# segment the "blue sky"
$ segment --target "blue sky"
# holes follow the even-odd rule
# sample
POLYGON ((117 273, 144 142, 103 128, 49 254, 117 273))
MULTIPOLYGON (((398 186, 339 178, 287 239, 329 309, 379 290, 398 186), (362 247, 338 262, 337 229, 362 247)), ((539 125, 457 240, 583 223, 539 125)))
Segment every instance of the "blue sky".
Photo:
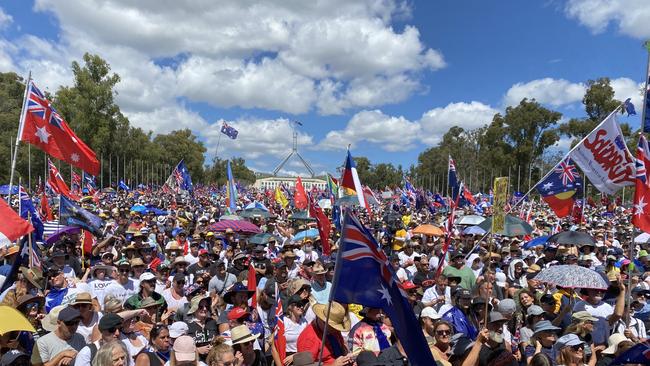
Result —
MULTIPOLYGON (((373 162, 389 162, 406 166, 416 163, 419 152, 435 144, 448 128, 456 124, 469 129, 489 123, 491 116, 525 97, 534 98, 568 118, 582 116, 581 99, 587 79, 610 76, 619 99, 632 98, 640 110, 639 84, 643 80, 647 54, 641 43, 650 36, 650 10, 639 0, 501 1, 381 1, 261 2, 243 6, 239 0, 211 5, 174 1, 165 6, 119 0, 109 2, 37 0, 0 2, 0 71, 33 72, 36 83, 51 91, 72 81, 69 65, 87 51, 99 54, 122 76, 117 102, 134 125, 162 133, 178 128, 191 128, 208 146, 208 159, 214 156, 218 144, 220 157, 243 156, 255 170, 271 171, 291 149, 291 120, 300 120, 300 150, 318 172, 333 171, 342 161, 349 143, 355 156, 366 156, 373 162), (219 139, 218 126, 225 120, 240 131, 238 140, 219 139)), ((305 173, 296 159, 285 168, 285 174, 305 173)), ((638 127, 639 116, 620 119, 638 127)), ((567 141, 561 141, 557 148, 564 149, 567 141)))

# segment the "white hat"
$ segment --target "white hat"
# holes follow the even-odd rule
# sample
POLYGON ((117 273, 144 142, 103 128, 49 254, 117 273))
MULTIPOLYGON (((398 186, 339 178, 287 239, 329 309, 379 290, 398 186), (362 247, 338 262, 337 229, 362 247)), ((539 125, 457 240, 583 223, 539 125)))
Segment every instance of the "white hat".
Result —
POLYGON ((170 338, 177 338, 188 333, 189 329, 187 323, 183 322, 178 321, 180 322, 175 322, 168 327, 169 333, 170 338))
POLYGON ((139 281, 141 282, 156 279, 156 277, 153 273, 149 272, 143 272, 139 277, 139 281))
POLYGON ((420 318, 425 317, 429 318, 433 320, 437 320, 441 319, 441 316, 431 307, 426 307, 421 311, 420 316, 420 318))
POLYGON ((501 287, 505 287, 506 285, 506 277, 505 273, 501 272, 497 272, 495 275, 495 281, 497 286, 501 287))

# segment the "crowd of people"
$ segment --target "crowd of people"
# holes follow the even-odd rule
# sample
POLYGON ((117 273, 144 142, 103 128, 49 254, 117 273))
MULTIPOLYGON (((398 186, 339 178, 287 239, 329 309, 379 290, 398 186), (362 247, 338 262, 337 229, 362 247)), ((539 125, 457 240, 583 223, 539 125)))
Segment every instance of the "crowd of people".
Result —
MULTIPOLYGON (((210 229, 226 212, 222 196, 197 190, 192 198, 158 192, 123 192, 102 194, 99 203, 87 202, 85 206, 104 220, 103 236, 97 238, 91 252, 84 252, 81 235, 73 230, 43 248, 40 267, 22 266, 13 284, 1 295, 1 304, 18 309, 37 331, 15 331, 0 335, 0 365, 118 365, 303 366, 321 363, 328 365, 409 365, 409 359, 393 329, 391 320, 379 309, 356 304, 329 303, 340 236, 335 229, 328 240, 332 253, 325 255, 320 237, 296 235, 316 226, 312 219, 295 219, 296 214, 254 191, 240 197, 241 208, 255 198, 269 209, 270 217, 248 219, 268 235, 264 243, 251 243, 251 235, 229 229, 218 231, 210 229), (276 327, 278 305, 282 306, 284 349, 277 349, 276 327), (154 205, 159 210, 139 212, 130 210, 135 204, 154 205)), ((418 210, 389 200, 373 208, 373 215, 358 214, 380 243, 418 321, 422 333, 437 364, 471 366, 504 365, 607 365, 620 354, 648 337, 646 325, 650 318, 650 244, 635 243, 627 209, 588 208, 582 226, 559 221, 543 205, 535 204, 529 217, 534 230, 526 236, 463 235, 463 225, 455 225, 449 235, 450 249, 444 254, 445 236, 418 235, 412 232, 420 224, 444 225, 447 214, 425 208, 418 210), (591 269, 606 278, 609 288, 563 288, 535 280, 540 271, 559 264, 573 264, 591 269), (563 230, 582 230, 593 236, 595 243, 570 245, 546 244, 524 249, 523 242, 549 233, 561 226, 563 230)), ((18 244, 1 249, 0 275, 8 276, 13 263, 21 257, 18 244)), ((472 213, 457 209, 457 217, 472 213)))

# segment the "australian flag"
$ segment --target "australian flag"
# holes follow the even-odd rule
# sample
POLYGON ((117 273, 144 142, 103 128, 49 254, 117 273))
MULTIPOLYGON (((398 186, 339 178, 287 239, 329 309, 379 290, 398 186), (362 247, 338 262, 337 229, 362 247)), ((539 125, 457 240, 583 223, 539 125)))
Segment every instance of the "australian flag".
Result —
POLYGON ((331 299, 346 304, 353 303, 381 309, 391 319, 397 336, 407 354, 410 365, 419 366, 428 366, 436 364, 430 352, 422 352, 429 348, 422 332, 413 330, 419 329, 418 322, 404 292, 398 285, 395 274, 392 270, 387 257, 366 227, 362 226, 353 214, 346 212, 332 290, 330 294, 331 299))
POLYGON ((610 363, 610 365, 633 364, 643 364, 648 365, 650 362, 650 340, 646 340, 645 342, 637 344, 621 354, 610 363))
POLYGON ((88 211, 78 206, 71 200, 62 195, 60 197, 60 216, 59 223, 66 226, 73 226, 85 229, 92 233, 96 237, 102 237, 102 232, 103 222, 99 217, 94 215, 88 211))
POLYGON ((119 189, 123 190, 130 191, 130 187, 122 180, 120 180, 118 186, 119 189))
POLYGON ((183 158, 175 168, 174 172, 177 182, 179 188, 186 191, 193 191, 193 185, 189 171, 186 166, 183 158))
POLYGON ((42 242, 43 240, 44 226, 39 214, 34 207, 33 202, 31 198, 27 193, 22 186, 19 188, 20 208, 20 216, 24 219, 30 221, 34 229, 34 236, 36 240, 42 242))
POLYGON ((450 187, 452 195, 452 200, 455 202, 459 193, 459 182, 457 176, 455 161, 449 155, 448 176, 448 187, 450 187))
POLYGON ((221 128, 221 132, 226 135, 230 138, 232 139, 236 139, 238 135, 238 131, 234 128, 231 126, 230 126, 225 122, 223 122, 223 124, 221 128))

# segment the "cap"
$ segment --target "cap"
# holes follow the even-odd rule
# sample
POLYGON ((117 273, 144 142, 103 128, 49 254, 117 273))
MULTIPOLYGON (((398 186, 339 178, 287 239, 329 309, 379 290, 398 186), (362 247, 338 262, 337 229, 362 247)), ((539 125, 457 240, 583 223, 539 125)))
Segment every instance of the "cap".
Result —
POLYGON ((207 250, 205 249, 201 249, 198 251, 198 255, 200 255, 198 256, 205 255, 209 254, 207 250))
POLYGON ((181 336, 186 334, 189 330, 188 325, 184 322, 174 322, 168 327, 169 333, 170 338, 177 338, 181 336))
POLYGON ((176 282, 185 281, 186 279, 185 275, 182 273, 176 273, 173 278, 173 282, 176 282))
POLYGON ((143 272, 139 277, 139 281, 141 282, 146 281, 155 280, 156 278, 154 274, 150 272, 143 272))
POLYGON ((572 315, 572 319, 580 321, 590 321, 594 322, 598 320, 598 319, 592 316, 589 312, 585 311, 579 311, 573 314, 572 315))
POLYGON ((516 304, 514 300, 512 299, 507 298, 502 300, 498 303, 498 304, 497 308, 500 313, 505 314, 511 314, 515 312, 516 308, 516 304))
POLYGON ((112 328, 115 328, 120 327, 123 322, 123 317, 122 319, 119 315, 112 313, 106 313, 100 320, 98 326, 99 330, 102 331, 108 330, 112 328))
POLYGON ((536 323, 533 330, 534 330, 534 334, 547 331, 557 332, 557 331, 561 330, 561 328, 554 326, 550 321, 546 320, 543 320, 536 323))
POLYGON ((233 320, 242 318, 250 315, 250 313, 239 307, 237 307, 230 310, 227 315, 228 320, 233 320))
POLYGON ((489 313, 489 323, 493 323, 503 321, 507 321, 507 319, 499 312, 497 312, 493 311, 489 313))
POLYGON ((400 287, 404 290, 409 290, 417 288, 419 286, 416 286, 413 282, 409 281, 406 281, 402 283, 401 282, 400 287))
POLYGON ((556 342, 554 346, 555 350, 560 350, 566 347, 571 346, 579 345, 584 343, 576 334, 570 333, 559 338, 556 342))
POLYGON ((542 308, 540 306, 536 305, 531 305, 527 310, 527 315, 530 316, 538 316, 543 314, 544 312, 542 308))
POLYGON ((71 306, 67 306, 60 311, 57 318, 59 321, 63 321, 65 322, 70 321, 81 318, 81 314, 80 314, 79 310, 78 310, 71 306))
POLYGON ((4 354, 0 360, 0 365, 3 366, 8 366, 14 363, 17 359, 21 357, 25 357, 29 359, 29 356, 23 352, 15 349, 13 349, 4 354))
POLYGON ((421 311, 420 316, 420 318, 426 317, 431 319, 433 320, 437 320, 441 319, 441 316, 431 307, 426 307, 421 311))
POLYGON ((196 350, 196 346, 193 338, 186 335, 182 335, 175 340, 173 344, 173 349, 176 360, 180 362, 194 361, 197 355, 196 350))
POLYGON ((303 304, 309 301, 308 299, 303 299, 299 294, 295 294, 290 297, 287 303, 289 305, 299 304, 303 304))
POLYGON ((462 289, 458 289, 455 293, 454 296, 458 298, 466 298, 471 299, 472 297, 471 293, 469 290, 460 288, 462 289))

